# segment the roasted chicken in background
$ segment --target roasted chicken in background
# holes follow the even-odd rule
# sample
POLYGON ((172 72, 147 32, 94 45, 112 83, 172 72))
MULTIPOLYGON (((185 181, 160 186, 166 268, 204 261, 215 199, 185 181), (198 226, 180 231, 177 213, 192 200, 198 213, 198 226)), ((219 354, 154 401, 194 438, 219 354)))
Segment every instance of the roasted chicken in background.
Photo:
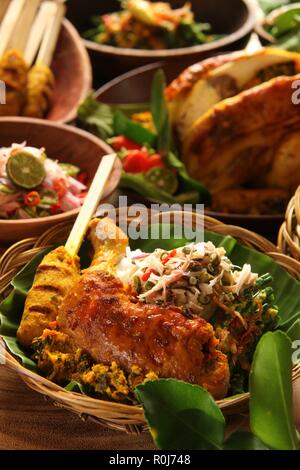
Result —
POLYGON ((172 122, 181 144, 182 154, 190 174, 205 184, 212 193, 212 208, 217 211, 235 213, 265 213, 269 214, 283 212, 287 201, 300 182, 300 159, 298 151, 300 139, 300 107, 292 102, 293 89, 292 84, 300 78, 300 54, 265 48, 252 54, 244 52, 229 54, 206 60, 185 70, 166 90, 172 122), (233 198, 229 206, 227 197, 222 198, 230 193, 233 198))

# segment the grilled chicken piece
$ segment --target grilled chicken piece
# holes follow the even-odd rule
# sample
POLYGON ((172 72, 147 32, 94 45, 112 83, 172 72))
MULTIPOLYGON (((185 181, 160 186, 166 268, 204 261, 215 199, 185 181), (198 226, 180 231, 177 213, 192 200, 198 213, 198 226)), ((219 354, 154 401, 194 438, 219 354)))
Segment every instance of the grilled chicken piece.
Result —
POLYGON ((290 195, 288 191, 280 189, 264 188, 260 189, 243 189, 239 188, 237 189, 228 189, 214 194, 212 200, 212 210, 220 212, 235 214, 274 214, 283 213, 286 207, 290 197, 290 195))
POLYGON ((36 64, 30 71, 28 75, 27 95, 27 99, 23 114, 28 117, 43 118, 49 109, 51 102, 54 90, 55 79, 53 74, 49 67, 41 64, 36 64))
POLYGON ((291 193, 296 190, 300 182, 300 129, 288 133, 279 144, 276 149, 273 162, 270 170, 263 178, 264 184, 268 187, 275 187, 287 190, 291 193))
MULTIPOLYGON (((204 116, 194 123, 183 144, 183 157, 190 174, 201 181, 213 192, 235 187, 245 183, 256 177, 257 173, 261 173, 267 170, 270 163, 270 155, 266 150, 273 148, 276 152, 276 146, 289 131, 300 126, 300 115, 298 106, 293 104, 291 99, 292 91, 292 84, 300 75, 291 77, 279 77, 222 101, 213 107, 204 116)), ((273 157, 271 153, 271 162, 273 157)))
POLYGON ((34 338, 42 334, 44 329, 48 327, 50 322, 55 321, 63 299, 67 292, 72 291, 72 287, 79 279, 79 260, 77 257, 73 258, 66 252, 65 248, 61 246, 52 251, 44 257, 36 272, 33 285, 27 296, 23 316, 17 334, 18 340, 23 346, 30 347, 34 338))
POLYGON ((275 77, 286 75, 294 75, 300 72, 300 54, 289 52, 273 48, 263 48, 252 54, 245 51, 222 55, 204 60, 187 68, 168 86, 166 93, 172 122, 182 142, 195 122, 213 106, 225 99, 233 96, 244 90, 249 89, 275 77))
MULTIPOLYGON (((120 282, 113 274, 116 260, 122 255, 127 244, 126 237, 119 243, 112 239, 102 242, 97 238, 95 230, 97 221, 93 221, 91 238, 95 248, 95 255, 92 267, 85 272, 64 300, 57 319, 59 329, 70 336, 78 346, 87 351, 96 362, 109 364, 114 361, 125 370, 130 370, 131 366, 136 365, 146 373, 151 370, 160 377, 170 377, 183 380, 203 386, 217 399, 226 396, 229 382, 229 371, 227 357, 215 348, 218 344, 211 325, 201 318, 187 319, 180 308, 173 306, 163 307, 155 305, 148 305, 138 300, 136 294, 120 282)), ((108 226, 112 228, 111 221, 108 226)))
POLYGON ((6 104, 0 105, 0 116, 11 116, 20 115, 26 99, 26 92, 28 68, 22 56, 15 50, 10 50, 4 54, 0 61, 0 79, 6 84, 6 104))
POLYGON ((90 269, 100 270, 115 274, 115 268, 119 261, 125 256, 128 243, 128 238, 121 229, 114 224, 111 219, 107 218, 101 220, 95 219, 90 222, 89 229, 90 227, 89 237, 92 243, 94 254, 90 269))

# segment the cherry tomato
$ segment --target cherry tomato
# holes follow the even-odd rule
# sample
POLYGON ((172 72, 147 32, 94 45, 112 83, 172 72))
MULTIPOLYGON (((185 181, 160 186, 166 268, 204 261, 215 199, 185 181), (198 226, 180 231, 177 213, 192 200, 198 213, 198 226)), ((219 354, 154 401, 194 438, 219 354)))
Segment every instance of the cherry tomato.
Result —
POLYGON ((138 150, 142 148, 142 145, 141 145, 126 137, 122 135, 115 137, 111 145, 115 151, 119 151, 123 148, 124 148, 128 150, 138 150))
POLYGON ((151 169, 157 167, 162 168, 166 167, 165 166, 160 155, 158 154, 154 154, 149 156, 148 163, 147 171, 151 169))
POLYGON ((148 171, 152 168, 157 167, 162 167, 164 166, 163 162, 159 154, 150 155, 146 149, 143 148, 139 150, 134 150, 128 151, 127 155, 123 161, 123 167, 126 172, 131 173, 143 173, 148 171))

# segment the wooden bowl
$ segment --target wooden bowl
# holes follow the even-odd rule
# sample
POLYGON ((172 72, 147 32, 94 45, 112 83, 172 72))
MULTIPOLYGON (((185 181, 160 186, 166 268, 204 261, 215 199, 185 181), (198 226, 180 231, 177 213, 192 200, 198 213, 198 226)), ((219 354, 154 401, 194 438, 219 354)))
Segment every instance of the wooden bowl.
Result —
POLYGON ((63 123, 71 121, 76 117, 78 107, 90 91, 92 87, 92 69, 88 54, 77 31, 69 21, 64 19, 51 67, 55 77, 55 85, 52 105, 46 117, 47 120, 63 123))
MULTIPOLYGON (((0 138, 1 146, 9 146, 13 143, 18 143, 26 141, 29 146, 44 147, 49 157, 66 163, 70 163, 78 166, 88 174, 88 178, 87 185, 91 182, 101 160, 104 155, 112 152, 112 149, 98 138, 84 131, 73 127, 38 119, 13 117, 8 119, 4 117, 0 119, 0 138)), ((43 218, 16 220, 8 220, 0 219, 0 244, 16 241, 26 238, 37 236, 41 234, 52 226, 64 221, 74 219, 78 213, 78 208, 68 212, 43 218)), ((116 188, 119 182, 121 174, 121 164, 118 160, 107 184, 103 199, 107 199, 116 188)))
MULTIPOLYGON (((101 45, 84 39, 84 43, 88 50, 94 67, 94 72, 97 80, 108 80, 134 68, 159 60, 164 60, 168 62, 180 62, 187 65, 210 55, 214 52, 224 50, 232 50, 241 48, 245 45, 254 26, 255 22, 254 8, 249 0, 213 0, 207 1, 191 0, 192 8, 198 21, 209 22, 212 26, 214 32, 218 34, 225 34, 225 37, 212 43, 184 48, 154 51, 148 50, 138 50, 101 45)), ((91 17, 120 10, 120 3, 116 0, 90 0, 86 3, 81 0, 72 0, 68 6, 67 16, 72 22, 81 34, 91 28, 91 17)), ((185 0, 174 0, 170 3, 175 7, 183 6, 185 0)))
POLYGON ((55 77, 55 87, 52 107, 46 117, 48 120, 62 123, 71 122, 76 116, 77 110, 79 105, 84 99, 92 88, 92 70, 90 61, 86 50, 77 31, 69 21, 64 19, 63 24, 56 49, 51 67, 55 77))
MULTIPOLYGON (((158 68, 164 69, 168 83, 175 78, 182 70, 182 65, 179 63, 156 62, 147 66, 141 67, 125 74, 109 82, 96 91, 95 96, 99 101, 110 104, 144 103, 148 103, 150 99, 151 85, 154 74, 158 68)), ((274 215, 254 215, 230 214, 208 211, 206 211, 206 214, 219 220, 229 225, 236 225, 247 228, 264 236, 275 241, 277 236, 278 231, 284 219, 284 214, 274 215)), ((145 203, 146 199, 139 195, 138 200, 145 203)), ((138 198, 135 194, 134 199, 138 198)))

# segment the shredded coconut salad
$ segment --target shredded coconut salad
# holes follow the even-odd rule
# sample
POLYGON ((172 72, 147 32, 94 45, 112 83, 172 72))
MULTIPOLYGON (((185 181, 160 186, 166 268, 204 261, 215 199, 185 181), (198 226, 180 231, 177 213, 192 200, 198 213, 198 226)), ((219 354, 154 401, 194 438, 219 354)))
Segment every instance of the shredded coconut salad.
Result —
POLYGON ((80 169, 72 165, 62 164, 55 160, 48 158, 44 148, 36 148, 27 146, 25 142, 21 144, 12 144, 11 147, 4 147, 0 148, 0 218, 11 219, 23 219, 47 216, 72 210, 78 208, 82 205, 87 187, 79 174, 80 169), (26 152, 32 155, 37 159, 42 162, 44 168, 45 176, 41 184, 33 190, 28 190, 16 185, 8 175, 7 166, 9 158, 18 152, 26 152), (70 168, 74 174, 69 174, 70 168))
POLYGON ((233 265, 226 255, 225 249, 221 247, 215 247, 212 242, 203 243, 189 245, 169 251, 157 249, 151 254, 142 253, 140 250, 132 251, 128 247, 126 255, 117 266, 117 274, 123 283, 131 286, 137 292, 139 299, 147 303, 155 303, 161 305, 170 303, 177 306, 184 307, 184 311, 187 316, 199 315, 207 319, 213 314, 216 305, 227 300, 229 296, 237 298, 245 289, 254 285, 259 275, 252 273, 250 264, 245 264, 241 269, 233 265))

